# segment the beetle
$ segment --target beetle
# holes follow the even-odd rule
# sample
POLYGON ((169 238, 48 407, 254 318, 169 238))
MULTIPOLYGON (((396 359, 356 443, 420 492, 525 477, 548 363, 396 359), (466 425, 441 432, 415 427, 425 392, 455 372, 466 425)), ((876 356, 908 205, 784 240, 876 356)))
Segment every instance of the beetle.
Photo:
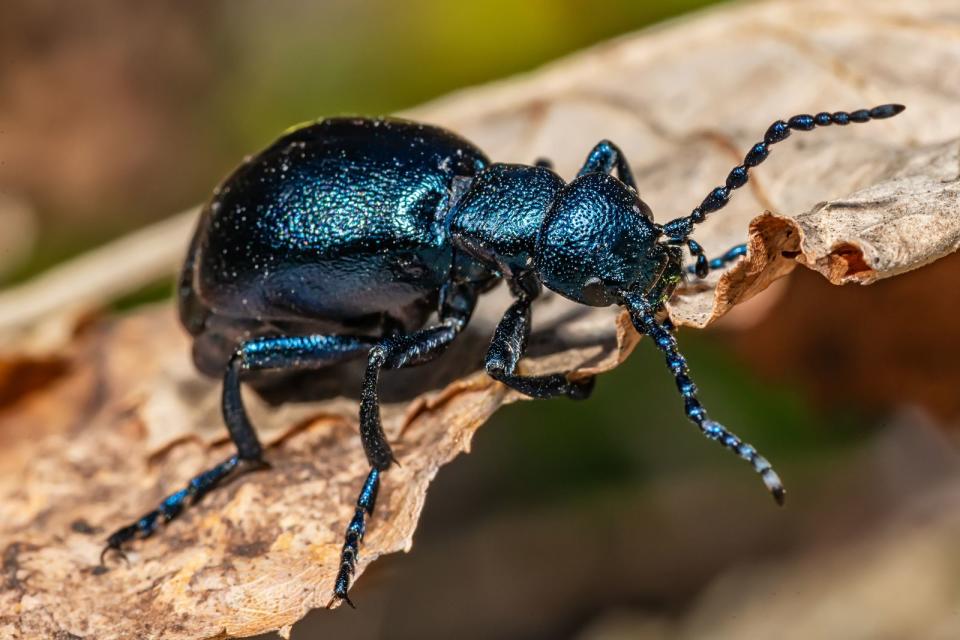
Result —
POLYGON ((565 373, 529 376, 516 372, 531 331, 531 305, 545 288, 584 306, 624 306, 638 332, 649 336, 663 355, 684 402, 686 416, 709 438, 730 449, 753 467, 779 504, 786 493, 770 463, 753 448, 706 414, 669 324, 658 315, 688 272, 700 278, 747 253, 743 244, 710 261, 691 235, 696 224, 726 205, 734 191, 747 183, 750 169, 767 159, 770 147, 797 131, 893 117, 905 107, 888 103, 871 109, 797 116, 774 122, 727 177, 690 214, 659 225, 639 193, 629 164, 618 146, 606 139, 593 147, 574 180, 566 182, 543 160, 532 165, 493 163, 472 143, 442 128, 391 118, 332 118, 290 130, 258 155, 247 160, 218 187, 202 213, 187 254, 178 287, 179 317, 193 338, 193 359, 202 373, 222 377, 222 413, 237 453, 199 474, 141 518, 109 535, 104 551, 119 551, 131 539, 147 537, 232 475, 264 464, 263 449, 241 402, 240 381, 255 371, 318 369, 353 358, 367 358, 360 403, 360 437, 371 468, 357 499, 355 514, 347 526, 333 597, 351 604, 348 591, 368 519, 373 513, 381 478, 395 460, 381 425, 377 387, 381 371, 426 363, 441 353, 468 324, 480 294, 505 279, 515 299, 496 327, 484 364, 489 376, 530 397, 587 398, 595 380, 570 380, 565 373), (695 262, 685 269, 682 248, 688 249, 695 262))

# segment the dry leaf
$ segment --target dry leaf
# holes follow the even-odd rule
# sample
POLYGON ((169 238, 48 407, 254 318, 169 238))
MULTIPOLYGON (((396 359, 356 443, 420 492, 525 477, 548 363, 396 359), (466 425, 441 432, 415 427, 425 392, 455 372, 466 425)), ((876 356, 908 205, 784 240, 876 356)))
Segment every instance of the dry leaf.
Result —
MULTIPOLYGON (((662 220, 687 212, 722 178, 773 119, 799 112, 905 102, 909 111, 894 120, 800 134, 777 146, 770 159, 725 210, 704 224, 698 238, 711 254, 743 240, 749 227, 751 254, 729 272, 688 287, 670 305, 676 322, 704 326, 799 264, 815 268, 833 282, 867 282, 916 268, 955 250, 960 240, 957 182, 960 109, 955 94, 960 66, 959 9, 953 2, 845 3, 779 1, 729 7, 601 46, 531 75, 442 100, 411 115, 458 130, 501 161, 529 161, 541 155, 554 158, 561 174, 571 177, 591 146, 603 136, 620 143, 633 163, 643 194, 662 220)), ((155 538, 136 545, 129 567, 95 568, 104 535, 229 451, 216 409, 216 383, 200 379, 188 364, 188 345, 168 306, 77 326, 71 314, 54 314, 48 279, 0 296, 0 320, 26 305, 31 310, 0 326, 6 355, 0 362, 0 544, 4 581, 0 596, 0 632, 16 638, 57 636, 201 638, 246 635, 289 627, 310 609, 328 602, 344 527, 367 466, 356 435, 356 404, 351 398, 271 407, 247 393, 275 469, 249 475, 214 493, 155 538), (25 337, 50 330, 28 356, 21 355, 25 337)), ((385 424, 402 465, 388 473, 363 549, 357 575, 379 555, 409 548, 428 484, 439 466, 467 448, 473 431, 501 404, 518 398, 477 371, 485 341, 506 301, 492 296, 482 301, 480 314, 462 341, 435 365, 387 376, 385 424)), ((610 369, 630 353, 637 335, 614 311, 578 308, 551 297, 536 308, 532 372, 575 367, 580 375, 610 369)), ((186 228, 180 220, 162 229, 165 240, 126 254, 123 271, 108 250, 86 263, 85 273, 104 275, 95 286, 66 290, 82 309, 139 282, 128 273, 152 273, 184 251, 186 228)), ((360 378, 348 368, 343 376, 321 376, 319 393, 355 395, 360 378)), ((59 272, 70 282, 70 266, 59 272)))

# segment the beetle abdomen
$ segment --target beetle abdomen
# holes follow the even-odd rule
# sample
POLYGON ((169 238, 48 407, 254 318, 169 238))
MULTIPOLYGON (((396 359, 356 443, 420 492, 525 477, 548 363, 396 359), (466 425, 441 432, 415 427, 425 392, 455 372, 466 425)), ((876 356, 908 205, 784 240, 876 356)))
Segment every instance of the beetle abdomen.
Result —
POLYGON ((447 208, 454 176, 472 176, 488 162, 481 152, 463 139, 441 129, 397 120, 331 119, 292 131, 240 167, 225 181, 207 207, 200 226, 193 284, 200 299, 216 313, 239 317, 270 319, 315 317, 352 318, 395 309, 434 295, 449 275, 453 252, 445 237, 443 215, 447 208))

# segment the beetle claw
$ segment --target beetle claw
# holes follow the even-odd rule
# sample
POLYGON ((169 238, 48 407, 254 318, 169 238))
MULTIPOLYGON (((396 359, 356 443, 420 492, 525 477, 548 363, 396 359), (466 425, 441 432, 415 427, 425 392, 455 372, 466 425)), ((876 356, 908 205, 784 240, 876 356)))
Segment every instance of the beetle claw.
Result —
POLYGON ((326 607, 328 609, 332 609, 334 604, 338 601, 342 601, 349 605, 352 609, 356 610, 356 606, 350 599, 347 595, 337 596, 339 595, 334 595, 327 604, 326 607))
POLYGON ((126 564, 129 568, 130 564, 127 556, 119 546, 108 544, 107 543, 101 552, 99 560, 100 566, 105 566, 105 559, 107 554, 112 551, 116 553, 126 564))

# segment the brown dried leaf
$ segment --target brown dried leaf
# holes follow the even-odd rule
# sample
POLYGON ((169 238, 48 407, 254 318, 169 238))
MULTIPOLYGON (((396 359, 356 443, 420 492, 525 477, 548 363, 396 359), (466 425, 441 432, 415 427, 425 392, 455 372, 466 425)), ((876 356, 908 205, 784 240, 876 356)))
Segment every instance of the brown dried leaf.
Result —
MULTIPOLYGON (((603 136, 617 141, 632 160, 645 197, 662 220, 686 212, 724 175, 773 118, 825 107, 849 108, 902 100, 910 109, 896 120, 796 136, 782 145, 726 210, 709 220, 697 236, 710 252, 718 252, 750 235, 751 255, 727 273, 689 287, 674 299, 669 311, 677 322, 702 327, 801 263, 827 275, 832 282, 868 282, 919 267, 956 249, 959 239, 957 182, 960 109, 955 94, 960 66, 959 9, 947 0, 900 5, 861 1, 837 7, 822 0, 800 5, 784 1, 731 7, 604 45, 531 75, 443 100, 411 114, 461 131, 501 161, 528 161, 543 154, 554 158, 562 175, 572 176, 588 149, 603 136)), ((356 403, 348 398, 270 407, 251 393, 247 396, 276 468, 247 476, 211 496, 156 538, 137 545, 129 566, 95 569, 104 534, 228 451, 216 406, 217 383, 200 379, 188 364, 188 345, 167 306, 125 317, 77 325, 66 312, 49 321, 55 328, 27 356, 17 355, 53 304, 45 285, 30 285, 0 297, 0 321, 31 303, 33 310, 0 326, 6 357, 0 360, 0 544, 4 581, 0 595, 0 632, 15 638, 52 636, 201 638, 246 635, 289 626, 329 598, 343 530, 367 466, 356 435, 356 403)), ((409 548, 428 484, 440 466, 468 447, 473 432, 500 405, 518 398, 476 370, 494 320, 506 302, 488 298, 467 336, 435 366, 397 373, 386 390, 385 425, 403 466, 390 470, 362 552, 358 574, 379 555, 409 548)), ((638 339, 626 321, 611 310, 576 308, 550 296, 537 310, 531 372, 573 368, 581 375, 608 370, 624 359, 638 339)), ((87 265, 88 273, 114 273, 74 298, 84 308, 139 282, 127 274, 151 272, 185 247, 186 224, 163 229, 165 240, 128 254, 122 271, 109 251, 87 265)), ((357 375, 327 376, 327 395, 354 394, 357 375)))
MULTIPOLYGON (((119 320, 99 323, 77 339, 63 362, 20 364, 19 378, 32 368, 38 372, 0 416, 4 447, 0 459, 0 502, 6 581, 0 596, 0 627, 15 637, 41 637, 62 629, 83 637, 149 637, 192 638, 250 634, 289 625, 330 599, 343 532, 367 464, 356 436, 356 403, 346 399, 287 405, 271 411, 254 394, 247 395, 265 441, 277 445, 268 453, 275 469, 247 476, 213 495, 160 535, 130 553, 131 567, 119 564, 104 574, 96 567, 106 528, 121 524, 169 489, 229 452, 215 404, 219 384, 198 378, 189 362, 189 345, 166 304, 119 320)), ((357 572, 381 554, 409 549, 428 486, 440 466, 468 447, 473 433, 500 405, 518 398, 482 373, 474 373, 410 402, 392 402, 383 407, 384 422, 402 465, 390 471, 357 572)), ((600 372, 618 364, 636 343, 636 334, 620 323, 617 343, 595 342, 599 317, 592 314, 559 327, 550 349, 560 352, 531 362, 530 369, 569 368, 600 372)), ((471 331, 457 352, 443 359, 461 359, 465 347, 478 361, 483 332, 471 331)))

